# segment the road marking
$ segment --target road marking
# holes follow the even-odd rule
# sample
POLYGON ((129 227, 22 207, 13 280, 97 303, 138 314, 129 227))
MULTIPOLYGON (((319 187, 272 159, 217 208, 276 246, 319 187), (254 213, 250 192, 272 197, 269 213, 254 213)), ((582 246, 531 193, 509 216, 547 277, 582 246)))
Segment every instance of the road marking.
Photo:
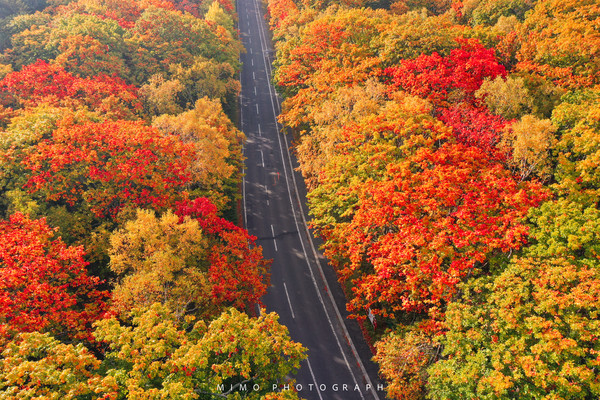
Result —
POLYGON ((264 160, 264 155, 262 149, 260 151, 261 155, 262 165, 263 169, 265 167, 264 160))
POLYGON ((287 283, 283 282, 285 292, 288 302, 289 306, 292 316, 293 319, 295 319, 295 316, 290 299, 286 284, 287 283))
POLYGON ((252 58, 251 61, 251 65, 254 66, 254 63, 252 58))
MULTIPOLYGON (((308 268, 319 299, 322 305, 342 356, 355 384, 359 384, 344 351, 337 333, 323 300, 310 263, 304 241, 300 232, 299 224, 292 198, 292 193, 288 179, 286 162, 280 135, 277 135, 281 156, 284 163, 284 173, 291 207, 299 238, 308 268)), ((323 278, 323 282, 327 293, 335 311, 338 322, 342 329, 363 376, 371 386, 371 392, 374 398, 378 400, 380 398, 373 388, 370 377, 366 371, 352 341, 333 297, 329 289, 327 281, 323 278)), ((277 115, 275 108, 273 90, 269 76, 269 68, 265 54, 267 46, 266 37, 264 32, 264 26, 260 24, 258 13, 255 15, 257 23, 261 48, 263 56, 263 61, 265 65, 265 73, 267 77, 267 83, 269 90, 272 109, 276 127, 278 128, 277 115)), ((309 234, 308 239, 311 245, 319 271, 322 273, 322 268, 309 234)), ((297 186, 292 168, 291 173, 296 196, 300 204, 297 186)), ((306 221, 304 217, 304 212, 300 206, 300 213, 306 230, 306 221)), ((288 157, 287 162, 291 165, 291 161, 289 153, 289 148, 287 148, 288 157)), ((363 400, 364 398, 362 392, 358 392, 363 400)), ((287 137, 285 139, 287 147, 287 137)))
POLYGON ((253 70, 253 80, 256 80, 255 73, 253 70))
POLYGON ((258 103, 255 103, 256 107, 256 112, 258 116, 259 113, 259 108, 258 103))
POLYGON ((257 89, 255 85, 254 88, 254 95, 257 96, 257 89))
POLYGON ((259 123, 258 125, 258 130, 259 136, 262 136, 261 127, 259 123))
MULTIPOLYGON (((353 371, 351 370, 345 353, 342 349, 337 333, 333 326, 332 322, 320 292, 307 255, 306 248, 298 227, 299 223, 292 199, 292 195, 287 175, 287 169, 284 160, 284 173, 286 176, 286 184, 288 188, 288 193, 295 223, 298 229, 298 233, 307 264, 315 287, 317 291, 317 295, 325 311, 330 326, 333 332, 339 348, 353 378, 356 384, 356 378, 353 371)), ((257 26, 261 48, 265 65, 265 73, 267 76, 267 83, 269 90, 274 116, 276 118, 275 106, 280 111, 279 97, 277 92, 275 92, 276 105, 274 104, 273 89, 269 78, 272 73, 272 66, 266 62, 267 58, 264 50, 263 41, 266 43, 266 37, 264 24, 260 24, 258 10, 254 13, 257 22, 257 26)), ((369 377, 349 335, 337 306, 329 289, 327 281, 322 277, 326 292, 333 306, 337 319, 343 330, 343 334, 350 345, 353 354, 362 373, 364 379, 374 388, 369 377)), ((301 215, 305 230, 309 235, 308 241, 317 264, 318 269, 322 275, 322 267, 309 232, 306 225, 303 208, 300 206, 301 215)), ((277 135, 282 158, 285 158, 280 137, 282 135, 277 135)), ((293 169, 291 161, 289 148, 287 148, 288 159, 286 160, 289 167, 293 169)), ((307 361, 312 378, 316 386, 316 380, 309 361, 307 361)), ((299 199, 298 189, 296 187, 296 179, 292 172, 292 176, 296 190, 295 194, 297 199, 299 199)), ((375 390, 371 389, 374 398, 378 400, 379 396, 375 390)), ((277 130, 280 128, 275 118, 275 125, 277 130)), ((283 134, 286 146, 288 146, 287 138, 283 134)), ((320 400, 324 400, 319 392, 318 393, 320 400)), ((253 50, 249 47, 250 54, 253 54, 253 50)), ((255 6, 255 1, 250 4, 255 6)), ((273 232, 272 224, 271 228, 273 232)))
POLYGON ((275 246, 275 251, 278 251, 277 243, 275 237, 273 225, 271 223, 271 229, 273 237, 274 244, 275 246))
POLYGON ((318 385, 313 371, 310 362, 308 358, 306 359, 309 369, 310 373, 316 388, 317 388, 317 393, 320 399, 321 400, 323 400, 323 398, 321 395, 320 390, 318 390, 318 385))

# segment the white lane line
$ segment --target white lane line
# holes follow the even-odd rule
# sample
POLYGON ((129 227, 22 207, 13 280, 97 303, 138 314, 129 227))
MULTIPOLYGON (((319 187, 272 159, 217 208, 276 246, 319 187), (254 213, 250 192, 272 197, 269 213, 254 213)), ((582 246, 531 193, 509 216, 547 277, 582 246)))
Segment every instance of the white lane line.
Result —
POLYGON ((256 107, 256 112, 258 116, 259 113, 259 108, 258 103, 255 103, 256 107))
MULTIPOLYGON (((329 325, 332 330, 339 349, 355 384, 359 384, 347 358, 344 350, 322 297, 308 257, 304 241, 300 232, 300 228, 292 198, 292 192, 287 173, 287 168, 281 139, 281 135, 277 134, 281 155, 284 162, 284 174, 288 191, 288 195, 298 234, 307 265, 318 297, 327 317, 329 325)), ((323 279, 324 284, 328 295, 336 314, 337 319, 349 344, 363 376, 371 386, 371 392, 374 398, 378 400, 379 396, 375 391, 369 377, 350 337, 340 313, 329 289, 327 281, 323 279)), ((257 13, 256 18, 264 65, 267 66, 267 60, 265 55, 266 41, 264 30, 264 26, 260 24, 257 13)), ((275 109, 273 90, 269 76, 268 67, 266 67, 265 72, 267 79, 274 120, 277 128, 279 125, 277 121, 277 113, 275 109)), ((309 240, 315 256, 316 252, 309 233, 309 240)), ((317 265, 322 274, 322 269, 318 257, 316 259, 317 265)), ((300 209, 303 222, 306 224, 302 208, 300 209)), ((293 184, 296 185, 295 178, 292 168, 292 174, 293 184)), ((295 185, 296 191, 296 198, 299 200, 298 190, 295 185)), ((361 398, 364 400, 363 392, 359 392, 361 398)), ((291 164, 291 159, 288 158, 288 162, 291 164)), ((285 138, 286 142, 287 147, 287 138, 285 138)), ((289 158, 289 148, 288 153, 289 158)))
POLYGON ((283 282, 285 292, 288 302, 289 306, 292 316, 293 319, 295 319, 295 315, 293 310, 291 302, 287 288, 286 284, 287 283, 283 282))
MULTIPOLYGON (((247 217, 246 192, 246 184, 245 163, 242 172, 242 197, 243 201, 242 202, 244 217, 244 225, 246 229, 248 228, 247 217)), ((240 110, 240 127, 243 133, 244 127, 243 110, 242 99, 242 95, 240 90, 239 98, 240 110)), ((239 76, 240 88, 242 84, 241 70, 239 76)), ((242 155, 245 155, 245 146, 243 143, 242 148, 242 155)), ((241 63, 241 56, 239 60, 241 63)))
POLYGON ((255 73, 253 70, 253 80, 256 80, 255 73))
POLYGON ((251 61, 251 65, 254 66, 254 62, 252 58, 251 61))
POLYGON ((278 251, 277 243, 275 237, 273 225, 271 223, 271 229, 273 237, 274 244, 275 246, 275 251, 278 251))
POLYGON ((264 159, 264 155, 262 149, 260 151, 261 155, 262 165, 263 169, 265 166, 264 159))
POLYGON ((251 55, 252 53, 252 48, 249 49, 250 53, 251 55))
POLYGON ((258 125, 258 130, 259 136, 262 136, 261 127, 259 123, 258 125))
POLYGON ((313 371, 310 362, 308 358, 306 359, 309 369, 310 373, 316 388, 317 388, 317 393, 319 397, 320 400, 323 400, 323 398, 320 392, 320 390, 318 390, 318 385, 313 371))

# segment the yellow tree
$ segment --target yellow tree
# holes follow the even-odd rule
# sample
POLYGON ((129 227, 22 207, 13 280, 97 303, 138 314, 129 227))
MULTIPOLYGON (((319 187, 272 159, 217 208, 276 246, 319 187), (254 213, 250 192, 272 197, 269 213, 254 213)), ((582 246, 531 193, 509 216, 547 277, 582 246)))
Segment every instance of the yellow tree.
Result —
POLYGON ((287 376, 297 370, 306 350, 298 343, 291 340, 286 327, 278 323, 278 317, 272 313, 253 318, 234 310, 226 311, 208 325, 203 322, 180 325, 170 312, 162 306, 155 304, 149 308, 133 310, 130 321, 124 322, 113 318, 100 321, 95 330, 96 339, 105 343, 106 349, 102 360, 82 346, 64 345, 49 336, 36 333, 22 335, 19 340, 9 343, 0 358, 0 397, 14 398, 19 397, 75 400, 83 398, 140 400, 173 398, 182 399, 199 399, 221 397, 236 399, 281 399, 298 400, 297 394, 291 390, 279 391, 279 384, 289 384, 287 376))
POLYGON ((237 174, 242 162, 241 148, 244 135, 238 130, 224 113, 218 100, 210 100, 205 97, 196 102, 194 109, 175 115, 163 115, 154 119, 153 126, 165 133, 172 133, 178 136, 182 142, 189 144, 195 148, 191 170, 195 184, 191 189, 198 189, 200 194, 209 198, 222 209, 226 202, 234 198, 237 188, 238 178, 237 174))
POLYGON ((189 216, 180 217, 169 210, 159 218, 151 210, 138 210, 136 218, 126 223, 124 228, 111 235, 110 267, 119 277, 114 292, 116 309, 122 312, 136 306, 148 306, 156 302, 162 303, 179 318, 189 314, 204 318, 216 315, 226 307, 234 306, 242 310, 257 303, 266 291, 267 274, 266 261, 262 259, 261 247, 254 247, 252 239, 240 228, 230 226, 214 214, 200 219, 189 216), (209 223, 214 229, 222 225, 220 230, 212 232, 206 227, 209 223))

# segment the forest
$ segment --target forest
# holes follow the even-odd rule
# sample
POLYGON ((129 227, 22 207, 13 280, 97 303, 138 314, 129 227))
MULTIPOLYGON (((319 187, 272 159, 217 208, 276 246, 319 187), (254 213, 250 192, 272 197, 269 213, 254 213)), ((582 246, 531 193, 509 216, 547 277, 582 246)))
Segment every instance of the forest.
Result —
MULTIPOLYGON (((307 185, 312 227, 324 243, 322 248, 346 293, 349 316, 357 320, 371 346, 390 399, 597 399, 600 394, 600 6, 595 0, 265 0, 265 11, 277 52, 273 79, 284 101, 280 122, 294 141, 294 150, 307 185)), ((276 314, 255 311, 269 285, 269 264, 255 238, 238 225, 244 134, 236 128, 241 46, 234 0, 0 0, 0 399, 299 399, 293 390, 278 390, 306 357, 306 348, 292 340, 276 314), (257 388, 241 393, 242 384, 257 388)))
POLYGON ((256 312, 269 282, 269 265, 255 239, 236 224, 244 136, 235 126, 240 50, 234 5, 228 0, 209 1, 125 0, 0 1, 0 159, 0 399, 211 399, 215 398, 296 399, 296 393, 275 390, 306 356, 302 345, 291 340, 287 328, 280 324, 275 313, 256 312), (242 385, 254 388, 246 393, 236 391, 242 385))
POLYGON ((323 248, 346 292, 348 312, 360 322, 376 353, 374 358, 387 382, 387 395, 394 399, 597 399, 600 395, 600 248, 600 3, 592 0, 268 0, 268 16, 277 54, 274 80, 285 99, 279 120, 296 139, 296 153, 308 187, 313 227, 324 240, 323 248))

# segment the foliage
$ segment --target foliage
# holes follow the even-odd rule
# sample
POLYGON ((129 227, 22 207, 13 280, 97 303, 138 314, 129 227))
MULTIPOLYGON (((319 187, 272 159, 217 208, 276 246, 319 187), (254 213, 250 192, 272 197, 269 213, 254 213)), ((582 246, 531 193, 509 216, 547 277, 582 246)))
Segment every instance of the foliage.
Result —
POLYGON ((599 45, 600 33, 594 27, 598 22, 598 16, 597 3, 593 0, 574 1, 570 0, 550 0, 546 1, 538 1, 532 11, 527 16, 524 22, 526 29, 524 43, 520 51, 519 58, 521 62, 520 69, 527 71, 533 71, 546 76, 558 84, 569 88, 590 87, 599 83, 600 69, 599 45))
POLYGON ((277 51, 275 79, 285 98, 280 121, 294 133, 299 166, 307 182, 312 225, 324 241, 323 250, 351 295, 347 307, 353 317, 365 318, 368 310, 376 314, 380 370, 388 381, 388 395, 393 398, 597 398, 595 333, 584 335, 585 326, 596 331, 596 295, 587 296, 584 288, 596 289, 599 185, 597 166, 598 119, 597 6, 595 1, 549 0, 372 1, 366 10, 361 3, 332 6, 328 1, 269 0, 268 9, 277 51), (561 310, 578 320, 573 330, 545 311, 554 303, 564 304, 562 294, 574 305, 561 310), (541 289, 537 298, 523 288, 524 297, 499 312, 496 304, 507 304, 515 298, 510 285, 541 289), (502 336, 491 329, 514 320, 541 323, 537 331, 517 325, 506 327, 502 336), (566 337, 577 330, 565 342, 552 342, 556 331, 566 337), (447 349, 446 359, 437 361, 442 344, 447 349), (540 185, 547 182, 555 196, 548 202, 550 191, 540 185), (560 281, 560 268, 564 269, 567 281, 560 281), (589 299, 588 308, 577 308, 589 299), (542 343, 537 351, 534 336, 542 343), (521 258, 510 258, 516 250, 521 258))
POLYGON ((241 240, 233 240, 220 244, 217 238, 202 229, 199 221, 188 216, 181 218, 169 211, 159 218, 151 210, 138 210, 136 218, 127 222, 124 229, 114 232, 111 237, 110 267, 120 278, 114 290, 115 304, 121 312, 137 307, 147 306, 160 301, 179 318, 189 314, 204 318, 217 315, 226 307, 235 306, 242 310, 251 305, 257 303, 266 291, 265 263, 260 257, 260 247, 255 258, 247 257, 249 250, 240 230, 221 233, 224 237, 237 235, 241 240), (228 262, 227 254, 239 256, 240 262, 228 262))
POLYGON ((548 177, 551 173, 550 154, 555 145, 555 139, 554 135, 556 128, 550 120, 541 120, 532 115, 524 115, 520 120, 507 127, 506 127, 501 145, 507 147, 512 157, 511 162, 516 169, 521 179, 525 179, 533 173, 542 178, 548 177))
POLYGON ((104 393, 102 399, 116 399, 117 385, 113 376, 102 377, 96 372, 102 363, 86 348, 81 344, 75 345, 62 343, 50 335, 37 332, 20 334, 18 341, 10 342, 4 350, 0 359, 0 396, 7 398, 30 398, 63 399, 73 400, 78 399, 90 399, 104 393))
POLYGON ((508 399, 518 397, 546 399, 584 399, 598 396, 598 363, 600 324, 598 318, 600 307, 600 277, 597 263, 577 262, 572 258, 521 258, 513 260, 507 269, 494 280, 484 279, 470 283, 463 300, 449 305, 446 320, 449 332, 440 340, 444 347, 444 359, 429 368, 429 396, 433 399, 459 399, 473 396, 489 399, 508 399))
POLYGON ((422 55, 429 55, 436 53, 442 56, 448 56, 450 51, 460 46, 456 39, 465 35, 465 30, 461 27, 456 25, 452 17, 448 14, 437 16, 428 16, 426 12, 420 11, 411 11, 394 19, 383 41, 384 46, 381 52, 381 56, 386 62, 386 66, 394 66, 403 60, 414 59, 422 55))
POLYGON ((483 99, 488 108, 491 112, 509 120, 521 117, 532 108, 533 104, 523 78, 509 76, 504 79, 500 76, 492 80, 486 79, 475 93, 475 96, 483 99))
POLYGON ((438 118, 453 129, 453 136, 461 143, 471 146, 476 146, 491 154, 495 153, 496 146, 502 138, 504 130, 508 123, 505 119, 497 115, 492 114, 484 107, 476 107, 466 103, 459 103, 443 110, 438 118))
POLYGON ((113 318, 99 321, 94 332, 95 337, 107 345, 104 361, 99 360, 82 346, 64 345, 48 336, 36 333, 21 336, 20 341, 9 344, 0 363, 0 395, 26 394, 48 398, 97 398, 112 399, 123 398, 134 399, 167 398, 205 399, 223 395, 237 399, 250 399, 275 398, 298 399, 294 393, 274 393, 273 388, 286 381, 286 375, 298 368, 300 362, 305 356, 305 348, 289 339, 288 329, 278 323, 276 314, 266 314, 256 319, 234 310, 226 311, 208 325, 201 321, 184 329, 175 320, 168 310, 157 304, 145 310, 133 310, 131 323, 125 324, 113 318))
POLYGON ((133 119, 133 114, 140 106, 137 97, 137 90, 133 87, 124 83, 120 78, 101 75, 90 78, 80 78, 69 73, 60 67, 43 61, 39 61, 34 64, 25 67, 20 71, 9 73, 0 83, 0 89, 15 97, 16 103, 28 107, 34 107, 43 103, 55 106, 77 109, 87 107, 115 119, 133 119))
POLYGON ((558 158, 557 177, 562 192, 584 197, 583 202, 590 200, 598 201, 600 185, 600 170, 598 170, 599 145, 600 119, 598 97, 598 91, 585 91, 581 92, 575 92, 565 97, 563 103, 555 109, 552 120, 562 133, 561 138, 557 145, 559 155, 558 158))
POLYGON ((479 89, 485 78, 493 78, 504 75, 506 72, 504 67, 498 63, 493 50, 487 49, 477 42, 473 41, 463 43, 460 48, 452 50, 449 56, 444 57, 436 53, 429 55, 422 55, 413 60, 402 60, 398 66, 386 68, 383 72, 390 80, 390 90, 403 89, 414 95, 426 98, 435 104, 441 106, 462 101, 475 103, 474 94, 479 89))
POLYGON ((428 335, 419 329, 404 329, 406 330, 387 333, 376 345, 377 352, 373 360, 379 364, 380 374, 387 381, 386 390, 389 398, 405 400, 413 400, 424 399, 426 394, 425 387, 427 380, 427 367, 437 360, 439 346, 434 341, 431 335, 428 335))
POLYGON ((311 122, 306 109, 318 108, 322 101, 337 88, 363 82, 374 75, 380 61, 378 54, 381 44, 369 38, 385 27, 389 19, 378 10, 339 9, 331 8, 306 25, 297 40, 282 43, 277 49, 278 66, 274 78, 281 89, 288 97, 283 104, 284 113, 279 119, 285 124, 294 127, 311 122))
POLYGON ((538 208, 531 210, 529 217, 532 227, 530 231, 530 236, 532 243, 527 249, 528 254, 538 257, 551 257, 556 256, 581 258, 595 260, 600 259, 600 212, 595 204, 587 204, 572 200, 561 198, 544 203, 538 208))
POLYGON ((261 247, 256 245, 257 238, 248 234, 246 230, 217 215, 217 207, 205 198, 197 198, 191 201, 183 201, 179 203, 176 212, 181 218, 188 216, 197 220, 202 230, 209 239, 209 250, 208 261, 210 266, 208 271, 212 287, 211 295, 217 304, 226 304, 241 309, 259 302, 266 290, 268 279, 267 267, 268 261, 263 259, 261 247))
POLYGON ((237 54, 241 50, 239 42, 227 32, 225 28, 216 25, 212 26, 204 20, 196 18, 189 14, 185 14, 175 10, 168 10, 163 8, 149 7, 140 15, 131 31, 131 42, 136 44, 137 50, 132 56, 135 74, 134 79, 139 82, 143 82, 154 74, 168 72, 170 66, 178 64, 191 65, 196 57, 200 56, 219 62, 226 62, 233 66, 237 66, 237 54))
POLYGON ((63 339, 88 338, 91 323, 100 317, 104 311, 107 293, 99 290, 100 279, 87 275, 86 264, 83 258, 85 254, 82 248, 66 246, 60 238, 53 238, 55 230, 49 227, 43 219, 33 220, 17 212, 7 221, 0 221, 0 337, 14 337, 17 333, 36 330, 50 332, 63 339))
POLYGON ((354 295, 347 306, 355 315, 370 307, 374 313, 396 319, 401 312, 425 311, 451 299, 456 292, 456 285, 482 267, 488 255, 496 251, 506 252, 522 247, 528 228, 519 221, 532 206, 536 206, 546 196, 538 184, 517 182, 500 164, 496 163, 476 148, 446 143, 438 150, 423 149, 404 161, 388 166, 389 178, 380 182, 368 182, 359 207, 352 221, 345 229, 349 262, 340 273, 344 280, 352 280, 354 295))
POLYGON ((235 193, 238 189, 239 175, 239 170, 242 165, 242 143, 245 135, 236 129, 224 113, 220 103, 216 100, 210 100, 204 96, 196 102, 194 109, 175 115, 162 115, 154 119, 153 125, 166 134, 171 133, 176 135, 182 142, 192 146, 194 156, 191 161, 190 170, 195 192, 210 198, 220 209, 224 209, 227 202, 235 198, 235 193))
POLYGON ((62 204, 72 209, 87 209, 98 218, 108 217, 113 219, 125 207, 147 206, 159 209, 169 206, 180 196, 179 192, 191 178, 188 170, 192 154, 190 148, 172 136, 162 134, 154 128, 148 127, 139 122, 121 121, 107 121, 102 123, 90 123, 62 128, 53 131, 52 138, 41 141, 32 153, 25 158, 23 163, 28 171, 29 177, 26 188, 44 201, 62 204))
POLYGON ((226 112, 230 115, 232 115, 234 104, 241 89, 238 73, 237 66, 227 62, 219 62, 199 56, 194 58, 193 62, 188 67, 181 64, 172 65, 169 70, 174 79, 178 80, 183 87, 178 93, 177 98, 177 103, 182 107, 187 109, 192 107, 198 100, 204 97, 220 100, 226 112))
MULTIPOLYGON (((322 170, 317 171, 318 182, 309 194, 309 198, 314 227, 326 238, 325 252, 331 260, 344 259, 343 252, 340 248, 347 240, 346 224, 351 221, 356 210, 360 206, 361 200, 360 196, 369 181, 376 182, 387 178, 387 166, 445 139, 449 136, 449 130, 430 116, 431 106, 425 101, 409 95, 384 104, 373 112, 341 128, 341 132, 336 135, 337 129, 327 140, 335 141, 332 146, 333 150, 320 154, 320 161, 323 165, 322 170), (340 136, 346 139, 340 142, 340 136)), ((304 143, 298 147, 300 159, 306 167, 308 157, 300 153, 304 143)), ((360 112, 361 108, 356 104, 355 109, 360 112)), ((320 139, 321 147, 325 140, 320 139)))
POLYGON ((472 25, 495 25, 501 17, 514 16, 520 20, 524 19, 527 11, 531 10, 538 0, 464 0, 463 5, 462 12, 472 25))

